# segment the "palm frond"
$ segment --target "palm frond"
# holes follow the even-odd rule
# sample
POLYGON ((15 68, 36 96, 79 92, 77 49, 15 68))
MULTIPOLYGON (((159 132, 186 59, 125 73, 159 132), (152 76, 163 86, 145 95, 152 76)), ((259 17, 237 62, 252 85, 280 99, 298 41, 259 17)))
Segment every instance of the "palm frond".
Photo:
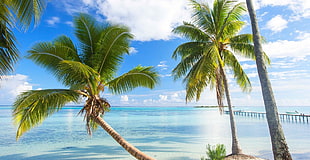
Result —
POLYGON ((179 56, 180 56, 182 60, 183 59, 192 54, 200 53, 204 53, 202 51, 205 45, 206 45, 205 42, 188 42, 184 43, 178 46, 173 53, 172 58, 176 60, 178 57, 179 56))
POLYGON ((193 78, 189 80, 186 84, 186 98, 185 96, 186 102, 193 101, 191 100, 196 99, 197 102, 200 98, 200 96, 202 92, 209 84, 207 80, 206 82, 206 79, 203 79, 193 78))
POLYGON ((244 92, 250 92, 252 88, 251 85, 251 83, 247 75, 242 68, 242 67, 235 56, 234 55, 234 54, 227 50, 226 50, 223 52, 225 57, 224 63, 228 65, 227 66, 231 67, 231 69, 233 72, 234 78, 236 79, 237 83, 244 92))
POLYGON ((74 44, 72 40, 68 37, 64 35, 58 37, 53 40, 53 44, 55 45, 56 52, 60 54, 63 58, 63 59, 76 61, 81 62, 81 60, 79 56, 77 47, 74 44))
POLYGON ((81 13, 74 17, 75 34, 81 44, 82 56, 83 63, 84 63, 92 67, 92 55, 94 55, 96 50, 96 45, 98 42, 100 38, 101 34, 104 24, 98 24, 96 20, 91 16, 87 14, 83 13, 81 13))
POLYGON ((71 39, 65 36, 60 36, 51 42, 41 42, 34 44, 30 50, 28 52, 27 58, 33 60, 36 64, 40 65, 53 72, 55 72, 56 69, 57 71, 57 65, 63 60, 71 60, 80 61, 77 51, 77 49, 74 45, 71 39))
MULTIPOLYGON (((216 31, 214 20, 212 16, 212 11, 208 4, 198 3, 197 1, 191 0, 191 4, 193 8, 193 14, 192 19, 194 24, 200 28, 198 29, 200 29, 206 33, 209 34, 215 33, 216 31)), ((215 37, 209 36, 211 39, 211 37, 213 38, 215 37)))
POLYGON ((224 39, 222 40, 228 39, 236 35, 237 34, 238 34, 245 24, 245 22, 241 21, 232 21, 225 24, 227 25, 224 26, 221 34, 217 34, 219 35, 219 39, 224 39))
POLYGON ((214 62, 213 56, 211 51, 209 54, 205 54, 194 64, 193 65, 184 78, 182 82, 186 84, 186 101, 191 101, 196 95, 196 101, 198 101, 202 92, 207 86, 208 85, 212 86, 215 82, 215 73, 214 71, 216 67, 216 65, 214 62))
MULTIPOLYGON (((190 43, 185 43, 181 45, 177 48, 175 52, 177 52, 183 56, 180 62, 172 71, 172 75, 173 75, 175 80, 180 78, 185 75, 186 75, 187 72, 192 69, 193 66, 199 64, 199 60, 200 62, 202 58, 210 59, 210 56, 213 56, 212 58, 216 58, 214 56, 215 55, 211 53, 214 52, 214 43, 202 43, 188 42, 190 43), (196 44, 196 48, 195 46, 196 44)), ((209 64, 207 65, 212 65, 213 62, 207 61, 205 62, 209 64)))
POLYGON ((199 42, 209 41, 211 37, 202 30, 193 24, 185 22, 183 22, 183 25, 178 26, 175 28, 174 28, 172 32, 176 34, 180 35, 188 39, 199 42))
POLYGON ((15 37, 13 33, 9 27, 7 23, 6 23, 0 19, 0 63, 0 80, 2 76, 12 71, 13 71, 15 63, 16 63, 19 58, 18 51, 15 45, 16 41, 15 37))
POLYGON ((97 83, 100 81, 98 73, 95 70, 88 66, 79 62, 73 61, 69 61, 63 60, 58 64, 57 69, 55 72, 56 77, 58 78, 60 82, 61 82, 65 85, 70 87, 73 86, 85 86, 92 83, 97 83))
POLYGON ((36 26, 39 22, 42 14, 45 9, 46 5, 46 0, 11 0, 9 5, 11 8, 11 9, 15 14, 23 30, 24 29, 28 29, 28 28, 33 22, 36 26))
POLYGON ((159 83, 159 79, 158 74, 154 69, 153 67, 148 67, 138 66, 126 73, 114 79, 107 84, 112 93, 119 94, 121 94, 132 90, 135 88, 140 87, 144 87, 152 89, 159 83))
POLYGON ((93 61, 94 65, 93 66, 95 70, 97 70, 100 75, 103 79, 110 80, 118 69, 119 65, 123 60, 123 58, 124 54, 129 53, 129 48, 130 50, 129 44, 131 39, 133 39, 133 35, 130 33, 128 28, 124 26, 113 25, 106 28, 105 29, 102 33, 100 39, 97 44, 96 50, 96 54, 94 56, 93 61))
POLYGON ((249 58, 253 60, 255 60, 254 48, 253 41, 253 36, 250 34, 241 34, 236 36, 235 36, 229 39, 230 42, 229 43, 230 48, 234 51, 234 53, 238 54, 244 57, 249 58))
MULTIPOLYGON (((235 53, 247 58, 254 60, 256 59, 254 52, 253 38, 252 34, 242 34, 235 36, 229 39, 229 45, 231 48, 235 53)), ((264 51, 263 56, 263 58, 267 65, 271 63, 271 61, 266 53, 264 51)), ((264 37, 261 37, 263 42, 265 42, 264 37)))
POLYGON ((60 110, 66 103, 73 102, 78 102, 79 94, 72 90, 60 89, 49 89, 47 90, 32 90, 21 93, 16 99, 13 105, 13 116, 14 122, 18 127, 16 138, 18 139, 20 136, 32 128, 42 123, 44 119, 56 112, 60 110))

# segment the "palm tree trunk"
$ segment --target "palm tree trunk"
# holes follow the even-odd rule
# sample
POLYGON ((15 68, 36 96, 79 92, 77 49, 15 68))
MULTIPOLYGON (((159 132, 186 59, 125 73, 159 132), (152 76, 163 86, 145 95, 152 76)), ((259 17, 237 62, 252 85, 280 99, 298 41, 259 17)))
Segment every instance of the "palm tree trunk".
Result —
POLYGON ((228 83, 227 80, 226 75, 222 66, 220 64, 220 71, 223 78, 223 80, 225 91, 226 98, 229 110, 230 120, 231 131, 232 137, 232 155, 239 154, 243 153, 242 152, 241 148, 240 148, 237 136, 237 131, 235 122, 234 115, 232 108, 230 96, 228 87, 228 83))
POLYGON ((140 160, 155 160, 155 159, 147 155, 129 143, 116 132, 109 124, 104 121, 104 119, 99 116, 98 115, 95 119, 96 122, 110 135, 127 151, 133 156, 137 159, 140 160))
POLYGON ((290 154, 288 148, 282 128, 281 124, 280 124, 278 112, 275 100, 270 82, 268 76, 265 64, 263 60, 263 52, 261 44, 260 35, 256 18, 256 15, 254 10, 253 5, 251 0, 246 0, 247 6, 251 21, 253 36, 254 46, 254 50, 255 54, 258 73, 260 80, 262 91, 265 107, 267 119, 272 145, 273 154, 275 160, 290 160, 292 159, 290 154))

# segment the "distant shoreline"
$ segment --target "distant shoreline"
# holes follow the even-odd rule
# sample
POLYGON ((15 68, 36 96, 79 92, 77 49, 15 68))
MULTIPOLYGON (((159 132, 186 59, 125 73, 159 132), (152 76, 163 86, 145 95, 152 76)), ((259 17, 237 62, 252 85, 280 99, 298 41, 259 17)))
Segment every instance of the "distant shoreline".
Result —
MULTIPOLYGON (((194 108, 218 108, 220 106, 194 106, 194 108)), ((226 107, 228 106, 224 106, 222 107, 226 107)))

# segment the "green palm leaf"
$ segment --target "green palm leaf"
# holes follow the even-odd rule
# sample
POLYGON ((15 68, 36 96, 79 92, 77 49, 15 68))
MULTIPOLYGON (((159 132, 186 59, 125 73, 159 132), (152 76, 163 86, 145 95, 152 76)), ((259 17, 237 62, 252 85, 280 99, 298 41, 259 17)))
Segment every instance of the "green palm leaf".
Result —
POLYGON ((114 26, 110 26, 108 27, 102 32, 100 40, 98 41, 96 49, 96 53, 93 57, 93 61, 94 65, 93 66, 104 79, 109 80, 112 78, 120 64, 123 60, 123 57, 125 53, 129 53, 129 42, 133 37, 133 35, 129 33, 129 29, 123 26, 119 26, 115 25, 114 26))
POLYGON ((233 73, 234 77, 237 81, 238 84, 244 92, 250 92, 251 90, 251 84, 249 79, 247 75, 242 68, 242 67, 233 53, 227 50, 223 52, 223 53, 225 57, 225 61, 224 63, 228 65, 228 66, 232 68, 233 73))
POLYGON ((83 63, 84 63, 92 67, 93 66, 92 59, 93 61, 92 56, 95 54, 96 50, 96 45, 98 42, 101 36, 102 30, 105 25, 101 24, 99 25, 95 19, 89 15, 88 14, 80 13, 80 14, 74 17, 75 34, 78 39, 80 42, 82 53, 82 57, 83 63))
POLYGON ((15 14, 19 21, 23 29, 26 29, 31 25, 32 21, 35 25, 39 23, 41 16, 46 6, 46 1, 44 0, 11 0, 8 2, 10 2, 9 6, 10 6, 12 10, 15 14))
MULTIPOLYGON (((197 2, 193 0, 191 0, 191 5, 192 5, 194 10, 193 13, 192 19, 194 24, 197 24, 201 30, 205 31, 207 34, 212 33, 213 33, 216 31, 216 27, 214 24, 214 19, 212 16, 212 12, 207 4, 202 4, 197 2)), ((211 34, 210 37, 212 37, 211 34)))
POLYGON ((80 61, 77 51, 77 49, 74 45, 70 38, 69 38, 65 36, 60 36, 53 41, 51 42, 41 42, 37 43, 28 51, 29 55, 26 57, 32 60, 36 63, 44 67, 53 72, 55 72, 56 69, 57 71, 57 66, 61 61, 66 60, 71 60, 80 61))
POLYGON ((175 28, 174 28, 172 32, 176 34, 180 35, 186 38, 200 42, 209 41, 211 37, 196 26, 190 23, 184 22, 183 21, 183 25, 178 26, 175 28))
MULTIPOLYGON (((73 86, 82 86, 84 87, 90 84, 94 81, 94 82, 98 82, 100 81, 98 73, 95 70, 88 66, 79 62, 62 60, 57 67, 57 72, 56 70, 55 74, 59 81, 63 82, 63 84, 70 87, 73 86)), ((84 88, 79 88, 82 89, 84 88)))
POLYGON ((132 90, 135 88, 139 87, 143 87, 150 88, 151 89, 155 87, 159 80, 158 78, 158 74, 154 69, 153 67, 146 67, 138 66, 126 73, 116 78, 109 82, 108 81, 108 86, 112 93, 119 94, 121 94, 132 90))
MULTIPOLYGON (((234 52, 235 53, 247 58, 249 58, 253 60, 255 60, 254 48, 253 41, 253 36, 250 34, 241 34, 236 36, 235 36, 229 39, 229 44, 231 48, 234 52)), ((263 59, 265 60, 266 64, 270 64, 271 61, 270 60, 266 53, 264 53, 263 56, 264 56, 263 59)))
POLYGON ((18 129, 16 137, 17 139, 25 132, 43 122, 44 119, 56 112, 60 110, 66 103, 71 102, 77 102, 79 97, 78 93, 72 90, 60 89, 51 89, 49 90, 33 90, 25 92, 19 95, 13 105, 13 112, 14 122, 18 125, 18 129))
POLYGON ((18 55, 18 51, 15 45, 16 40, 14 35, 10 28, 8 27, 6 23, 4 23, 0 18, 0 63, 0 80, 1 78, 1 77, 9 72, 13 71, 14 64, 16 63, 19 57, 18 55))

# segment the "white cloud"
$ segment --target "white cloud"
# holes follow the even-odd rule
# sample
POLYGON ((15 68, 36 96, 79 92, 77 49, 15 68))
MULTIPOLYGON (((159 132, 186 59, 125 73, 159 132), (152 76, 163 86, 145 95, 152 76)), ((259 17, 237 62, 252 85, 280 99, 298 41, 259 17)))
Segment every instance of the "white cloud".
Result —
POLYGON ((159 95, 159 99, 160 97, 159 101, 167 101, 168 97, 167 95, 159 95))
POLYGON ((173 75, 169 74, 158 74, 160 75, 158 76, 163 78, 164 77, 169 77, 173 75))
POLYGON ((310 55, 310 44, 309 46, 310 38, 310 34, 308 37, 304 37, 304 39, 302 39, 295 41, 284 40, 280 40, 273 42, 268 43, 264 45, 263 46, 264 51, 266 52, 268 56, 272 58, 291 57, 303 57, 309 55, 310 55))
POLYGON ((136 48, 132 47, 129 48, 129 53, 132 54, 134 54, 138 52, 138 50, 136 48))
MULTIPOLYGON (((189 4, 188 6, 189 1, 185 0, 137 0, 93 0, 95 1, 87 0, 67 0, 61 3, 69 13, 82 12, 93 10, 98 14, 105 16, 108 21, 115 23, 119 23, 124 24, 129 27, 134 35, 136 40, 144 41, 157 40, 166 40, 170 39, 172 35, 171 31, 176 25, 181 23, 190 19, 189 4)), ((61 5, 55 3, 55 5, 61 5)))
POLYGON ((287 6, 288 8, 288 9, 292 10, 294 14, 290 16, 291 20, 298 20, 301 18, 309 18, 310 16, 310 1, 308 0, 257 0, 255 4, 256 7, 254 8, 259 9, 260 7, 273 6, 287 6))
POLYGON ((45 21, 51 26, 55 26, 56 24, 60 22, 60 18, 58 17, 52 17, 49 19, 45 21))
POLYGON ((72 21, 67 21, 64 23, 70 26, 73 27, 74 25, 72 21))
POLYGON ((251 69, 256 68, 256 64, 250 64, 252 65, 248 64, 242 64, 242 67, 245 71, 247 69, 251 69))
POLYGON ((82 0, 83 3, 87 5, 91 5, 90 6, 94 5, 95 2, 92 0, 82 0))
POLYGON ((2 104, 6 104, 11 103, 15 100, 16 96, 20 94, 20 93, 28 90, 32 90, 32 85, 27 81, 29 81, 28 76, 19 74, 15 74, 17 75, 4 76, 3 80, 0 81, 0 103, 2 104))
POLYGON ((122 95, 121 98, 121 102, 128 102, 129 100, 128 96, 126 95, 122 95))
POLYGON ((302 32, 302 31, 297 30, 295 31, 298 35, 296 38, 296 39, 301 40, 306 39, 310 37, 310 33, 306 32, 302 32))
POLYGON ((266 27, 276 33, 277 32, 281 32, 283 29, 287 28, 287 24, 288 22, 284 19, 283 19, 281 15, 278 15, 274 17, 269 21, 267 22, 266 27))
POLYGON ((103 1, 97 0, 97 6, 98 12, 106 16, 107 20, 116 23, 121 23, 126 25, 130 27, 134 35, 136 40, 146 41, 153 40, 158 40, 162 39, 167 40, 171 37, 171 31, 176 24, 178 24, 187 19, 190 15, 187 8, 187 1, 179 0, 158 0, 154 1, 146 0, 107 0, 103 1))
POLYGON ((156 66, 162 69, 160 70, 166 70, 168 66, 166 63, 168 62, 166 61, 160 61, 160 63, 156 66))
POLYGON ((86 13, 89 9, 89 5, 95 3, 91 3, 91 0, 64 0, 60 1, 51 1, 52 4, 56 6, 62 10, 64 10, 70 14, 79 13, 86 13))

